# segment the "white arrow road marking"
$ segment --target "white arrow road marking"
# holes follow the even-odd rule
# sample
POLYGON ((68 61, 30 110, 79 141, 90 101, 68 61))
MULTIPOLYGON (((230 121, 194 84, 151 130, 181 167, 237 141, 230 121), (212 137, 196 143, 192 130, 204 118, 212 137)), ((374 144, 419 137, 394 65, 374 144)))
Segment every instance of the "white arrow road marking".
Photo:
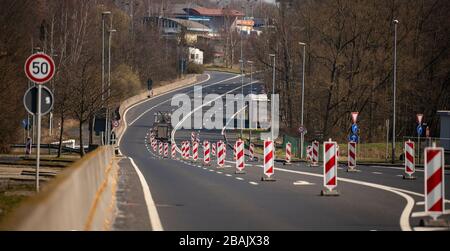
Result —
POLYGON ((150 189, 147 182, 145 178, 131 157, 129 157, 129 159, 136 172, 138 175, 143 190, 145 202, 147 207, 148 212, 151 226, 152 226, 153 231, 163 231, 163 229, 157 209, 154 201, 151 194, 150 189))

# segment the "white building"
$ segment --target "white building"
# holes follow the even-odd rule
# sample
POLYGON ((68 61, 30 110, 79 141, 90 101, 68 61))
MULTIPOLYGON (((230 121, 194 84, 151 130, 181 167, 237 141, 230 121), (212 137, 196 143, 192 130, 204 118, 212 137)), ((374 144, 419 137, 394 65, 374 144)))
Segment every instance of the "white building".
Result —
POLYGON ((197 48, 191 47, 189 47, 189 62, 194 62, 194 63, 199 65, 203 65, 204 59, 204 52, 201 50, 197 48))

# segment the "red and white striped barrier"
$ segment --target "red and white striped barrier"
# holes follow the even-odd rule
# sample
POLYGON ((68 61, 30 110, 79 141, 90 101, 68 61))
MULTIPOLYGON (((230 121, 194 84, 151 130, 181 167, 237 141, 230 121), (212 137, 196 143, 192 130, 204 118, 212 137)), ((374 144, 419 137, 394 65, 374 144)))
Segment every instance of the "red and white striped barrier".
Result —
POLYGON ((337 154, 337 143, 330 140, 329 141, 324 143, 324 165, 324 187, 328 189, 328 191, 322 191, 322 195, 327 195, 332 192, 337 186, 337 173, 338 169, 337 154))
POLYGON ((161 142, 159 142, 159 155, 162 156, 163 154, 163 143, 161 142))
POLYGON ((410 141, 405 142, 404 148, 405 164, 405 174, 404 178, 413 178, 412 176, 415 172, 415 144, 413 141, 409 140, 410 141))
POLYGON ((444 167, 444 149, 432 146, 425 149, 425 205, 425 212, 435 220, 444 213, 445 209, 445 202, 444 167))
POLYGON ((212 156, 216 156, 216 143, 212 143, 211 146, 211 152, 212 156))
POLYGON ((353 171, 356 167, 356 158, 357 154, 356 149, 356 142, 349 142, 348 145, 348 169, 349 171, 353 171))
POLYGON ((158 149, 158 142, 159 141, 155 140, 154 141, 153 151, 156 153, 158 149))
POLYGON ((196 141, 196 133, 195 132, 191 132, 191 141, 192 143, 196 141))
POLYGON ((233 160, 236 160, 237 159, 236 150, 237 146, 237 142, 235 142, 233 149, 233 160))
POLYGON ((244 149, 245 151, 244 144, 244 140, 243 142, 240 138, 236 143, 235 147, 236 157, 236 167, 238 171, 237 173, 242 173, 245 167, 245 156, 244 149))
POLYGON ((254 161, 254 145, 252 142, 249 146, 250 160, 250 161, 254 161))
POLYGON ((310 162, 312 158, 311 157, 311 151, 312 153, 311 148, 311 146, 307 146, 306 151, 306 161, 309 163, 310 162))
POLYGON ((292 145, 291 143, 287 143, 286 145, 285 160, 285 164, 287 165, 291 164, 292 156, 292 145))
POLYGON ((181 158, 184 159, 186 158, 186 152, 185 154, 186 150, 186 141, 182 141, 184 142, 181 142, 181 158))
POLYGON ((217 162, 218 166, 221 168, 223 168, 225 164, 226 152, 226 146, 223 141, 219 141, 217 144, 218 149, 217 162))
POLYGON ((171 155, 172 159, 176 159, 176 145, 177 144, 173 143, 171 145, 171 155))
POLYGON ((264 175, 267 177, 263 177, 262 181, 266 181, 271 180, 273 179, 271 178, 274 174, 274 163, 275 155, 274 142, 269 139, 264 141, 264 175))
POLYGON ((197 141, 193 142, 192 153, 192 158, 195 163, 198 160, 199 156, 198 149, 199 151, 198 147, 199 149, 199 144, 197 141))
POLYGON ((211 145, 209 141, 204 141, 203 145, 204 155, 204 164, 206 165, 210 165, 211 159, 211 155, 210 157, 211 153, 210 148, 211 145))
POLYGON ((164 157, 167 158, 169 157, 169 144, 168 143, 164 143, 164 157))
POLYGON ((319 161, 319 143, 318 141, 314 141, 312 145, 312 162, 311 166, 316 167, 318 167, 319 161))
POLYGON ((191 152, 191 146, 190 142, 187 142, 186 145, 186 158, 189 159, 192 157, 191 152))

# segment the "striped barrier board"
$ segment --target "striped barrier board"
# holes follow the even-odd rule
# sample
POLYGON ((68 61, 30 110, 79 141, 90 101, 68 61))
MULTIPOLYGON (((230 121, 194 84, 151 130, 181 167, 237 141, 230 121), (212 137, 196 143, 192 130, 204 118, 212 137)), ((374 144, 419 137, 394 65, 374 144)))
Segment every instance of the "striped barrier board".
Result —
POLYGON ((287 165, 291 164, 292 156, 292 145, 291 143, 287 143, 286 145, 285 160, 285 164, 287 165))
POLYGON ((250 160, 250 161, 254 161, 254 145, 252 142, 249 146, 250 160))
POLYGON ((209 141, 204 141, 203 145, 204 155, 204 160, 203 160, 205 165, 210 165, 211 159, 211 153, 210 149, 211 145, 209 141))
POLYGON ((193 142, 192 155, 192 159, 195 163, 197 161, 199 156, 198 153, 199 143, 196 141, 193 142))
POLYGON ((415 144, 413 141, 409 140, 410 141, 405 142, 404 148, 405 164, 405 174, 404 179, 414 179, 413 175, 415 172, 415 144))
POLYGON ((171 155, 172 159, 176 159, 176 145, 177 144, 173 143, 171 145, 171 155))
POLYGON ((318 141, 314 141, 312 147, 312 162, 311 166, 314 167, 318 167, 319 165, 319 143, 318 141))
POLYGON ((169 157, 169 144, 168 143, 164 143, 164 157, 167 158, 169 157))
POLYGON ((220 168, 223 168, 225 164, 226 152, 226 147, 223 141, 220 141, 217 143, 218 149, 217 163, 220 168))
POLYGON ((159 142, 159 155, 162 156, 163 154, 163 143, 161 142, 159 142))
POLYGON ((445 208, 445 187, 444 183, 445 179, 444 168, 444 149, 439 147, 429 147, 425 149, 425 205, 425 212, 435 220, 440 216, 444 214, 445 208))
POLYGON ((274 175, 274 163, 275 155, 274 142, 269 139, 264 141, 264 173, 265 177, 262 178, 262 181, 273 181, 275 180, 271 177, 274 175))
POLYGON ((356 149, 357 151, 356 145, 357 147, 356 142, 349 142, 348 145, 348 170, 350 171, 354 171, 352 170, 356 169, 356 158, 357 154, 356 149))
POLYGON ((237 173, 242 173, 245 167, 245 165, 244 142, 240 139, 236 142, 235 146, 236 158, 236 163, 237 173))
POLYGON ((334 190, 337 186, 338 172, 337 149, 337 143, 330 140, 328 142, 324 142, 324 150, 323 148, 324 155, 324 159, 323 163, 324 169, 324 186, 327 190, 322 191, 322 196, 334 195, 338 195, 337 191, 334 190))

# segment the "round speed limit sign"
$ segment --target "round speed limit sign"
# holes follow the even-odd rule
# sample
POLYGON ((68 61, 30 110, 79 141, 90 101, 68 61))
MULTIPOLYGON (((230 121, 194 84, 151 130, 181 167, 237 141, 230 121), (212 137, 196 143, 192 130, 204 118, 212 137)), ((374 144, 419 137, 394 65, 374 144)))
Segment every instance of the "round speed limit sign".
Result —
POLYGON ((27 59, 25 65, 25 71, 26 75, 29 79, 31 81, 37 84, 44 84, 52 79, 55 73, 55 64, 52 58, 46 54, 42 53, 34 54, 27 59))

